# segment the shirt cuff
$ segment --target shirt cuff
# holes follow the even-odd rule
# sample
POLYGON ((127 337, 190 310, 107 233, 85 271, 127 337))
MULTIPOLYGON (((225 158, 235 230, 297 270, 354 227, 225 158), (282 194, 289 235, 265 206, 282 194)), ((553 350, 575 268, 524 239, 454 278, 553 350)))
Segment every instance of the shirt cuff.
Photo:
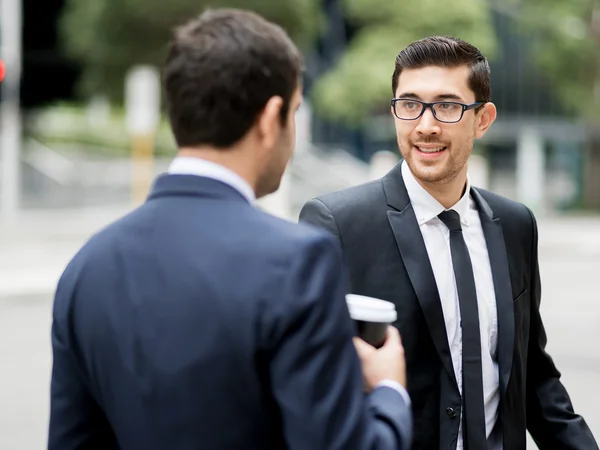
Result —
POLYGON ((383 380, 375 386, 375 389, 382 387, 387 387, 392 389, 399 393, 402 397, 406 404, 410 407, 411 403, 410 397, 407 390, 399 383, 395 381, 389 380, 383 380))

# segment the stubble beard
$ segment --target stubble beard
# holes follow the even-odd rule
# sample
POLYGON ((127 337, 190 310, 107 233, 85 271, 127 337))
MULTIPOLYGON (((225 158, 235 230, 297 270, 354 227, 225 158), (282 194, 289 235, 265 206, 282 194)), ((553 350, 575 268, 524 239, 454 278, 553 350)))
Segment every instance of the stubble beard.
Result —
POLYGON ((433 161, 429 164, 415 161, 414 155, 413 144, 408 143, 408 151, 400 151, 403 157, 407 163, 413 175, 422 182, 433 185, 444 185, 453 182, 461 173, 468 162, 469 157, 472 151, 472 142, 469 149, 468 143, 464 143, 460 152, 453 154, 453 147, 447 144, 445 152, 449 152, 445 159, 442 163, 433 161))

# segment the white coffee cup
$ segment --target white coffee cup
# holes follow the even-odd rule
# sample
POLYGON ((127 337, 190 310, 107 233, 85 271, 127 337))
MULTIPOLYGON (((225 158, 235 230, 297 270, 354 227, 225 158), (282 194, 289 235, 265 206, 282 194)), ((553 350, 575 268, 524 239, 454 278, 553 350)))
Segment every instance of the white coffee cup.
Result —
POLYGON ((346 294, 346 300, 350 316, 356 323, 358 336, 375 347, 380 347, 385 341, 388 326, 394 323, 397 318, 397 314, 394 303, 375 298, 356 294, 346 294))

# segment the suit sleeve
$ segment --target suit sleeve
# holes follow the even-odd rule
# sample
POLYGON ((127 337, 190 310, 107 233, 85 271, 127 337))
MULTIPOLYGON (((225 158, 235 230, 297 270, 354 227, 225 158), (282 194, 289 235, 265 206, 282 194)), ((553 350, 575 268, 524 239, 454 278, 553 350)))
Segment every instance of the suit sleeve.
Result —
POLYGON ((538 260, 538 238, 537 225, 533 214, 529 211, 532 222, 533 241, 532 256, 530 332, 527 368, 527 427, 540 450, 557 448, 579 450, 598 450, 598 446, 591 432, 583 418, 575 413, 569 395, 560 380, 560 374, 546 350, 547 337, 540 313, 541 291, 541 284, 538 260))
POLYGON ((399 393, 388 387, 378 387, 368 396, 364 395, 361 365, 352 341, 354 330, 345 301, 346 286, 340 251, 327 235, 320 235, 298 251, 289 269, 282 295, 278 300, 279 308, 275 310, 271 333, 274 337, 270 357, 270 371, 273 392, 280 411, 287 445, 291 450, 319 450, 410 449, 412 422, 410 408, 399 393))
POLYGON ((72 299, 72 290, 66 286, 72 284, 72 274, 68 273, 62 276, 55 294, 51 338, 53 357, 50 392, 50 417, 48 441, 48 450, 67 450, 100 448, 109 450, 118 448, 111 430, 103 413, 95 401, 83 380, 82 374, 79 368, 71 336, 69 315, 72 299))
POLYGON ((341 249, 341 240, 339 230, 336 221, 328 207, 319 199, 312 199, 306 203, 300 211, 299 220, 301 222, 307 223, 329 232, 337 241, 341 249))

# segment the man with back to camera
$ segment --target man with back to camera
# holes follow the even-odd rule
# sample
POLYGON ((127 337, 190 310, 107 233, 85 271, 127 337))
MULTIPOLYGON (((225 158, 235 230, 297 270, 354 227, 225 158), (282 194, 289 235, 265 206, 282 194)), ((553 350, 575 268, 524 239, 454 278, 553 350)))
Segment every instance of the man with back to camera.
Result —
POLYGON ((255 209, 254 199, 275 191, 293 151, 295 139, 295 113, 301 102, 301 55, 284 31, 253 13, 237 10, 209 10, 176 32, 163 73, 170 121, 179 150, 167 174, 157 178, 146 203, 91 238, 68 265, 58 284, 53 311, 52 344, 54 357, 51 386, 51 411, 48 448, 54 450, 92 448, 129 450, 376 449, 409 449, 411 438, 410 401, 406 394, 403 350, 397 330, 390 326, 384 346, 377 350, 356 338, 344 297, 347 291, 341 253, 327 232, 281 220, 255 209))
POLYGON ((413 449, 525 450, 527 428, 541 449, 599 449, 583 418, 574 413, 569 396, 559 380, 560 374, 545 349, 546 336, 540 314, 540 282, 537 251, 537 223, 528 207, 470 185, 467 168, 474 141, 482 137, 496 118, 496 107, 491 103, 490 69, 486 58, 472 45, 452 37, 429 37, 413 43, 398 54, 392 79, 393 98, 391 106, 402 162, 379 180, 311 200, 302 208, 300 220, 326 228, 336 237, 349 266, 351 292, 393 301, 398 312, 397 328, 401 331, 406 354, 407 386, 414 407, 413 449))

